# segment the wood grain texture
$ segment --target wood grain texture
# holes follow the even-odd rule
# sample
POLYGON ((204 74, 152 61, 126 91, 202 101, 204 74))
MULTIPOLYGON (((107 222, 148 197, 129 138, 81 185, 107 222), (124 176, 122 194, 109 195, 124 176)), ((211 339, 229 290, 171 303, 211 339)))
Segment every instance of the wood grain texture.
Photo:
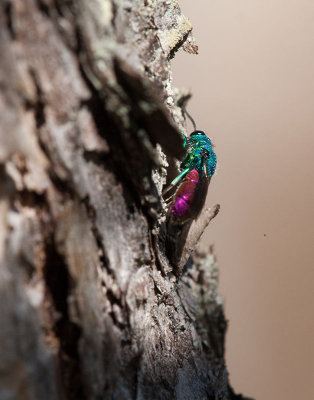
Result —
MULTIPOLYGON (((184 131, 182 116, 171 82, 170 59, 185 42, 191 51, 191 23, 182 15, 177 1, 45 0, 6 0, 1 3, 0 58, 0 111, 1 115, 0 148, 0 290, 1 318, 0 399, 237 399, 228 385, 228 376, 224 361, 224 336, 226 328, 221 299, 217 293, 217 265, 213 254, 197 254, 185 265, 183 275, 177 278, 159 243, 160 229, 165 220, 166 207, 161 197, 161 190, 166 177, 166 156, 180 158, 183 150, 178 130, 184 131)), ((199 232, 192 237, 195 243, 200 237, 199 232)))

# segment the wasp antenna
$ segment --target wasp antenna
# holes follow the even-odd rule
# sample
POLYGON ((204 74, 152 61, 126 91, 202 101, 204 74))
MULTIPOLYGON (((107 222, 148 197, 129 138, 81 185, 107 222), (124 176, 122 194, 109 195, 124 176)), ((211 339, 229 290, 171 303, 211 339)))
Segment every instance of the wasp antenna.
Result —
POLYGON ((187 110, 186 109, 185 105, 183 105, 182 108, 185 115, 187 115, 187 116, 190 120, 193 126, 195 132, 196 130, 196 124, 194 120, 187 110))

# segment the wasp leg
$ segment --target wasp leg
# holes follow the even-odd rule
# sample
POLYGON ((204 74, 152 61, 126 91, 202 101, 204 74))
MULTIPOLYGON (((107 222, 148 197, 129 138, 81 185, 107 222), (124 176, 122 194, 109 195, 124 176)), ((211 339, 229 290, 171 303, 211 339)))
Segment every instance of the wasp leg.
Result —
POLYGON ((170 184, 163 192, 162 194, 163 196, 167 193, 177 184, 178 184, 189 171, 191 169, 187 168, 179 174, 170 184))
POLYGON ((182 136, 184 138, 183 147, 186 147, 187 141, 187 136, 184 134, 179 132, 180 136, 182 136))
POLYGON ((210 175, 209 168, 207 163, 206 162, 203 166, 203 171, 206 178, 207 179, 209 180, 211 176, 210 175))
POLYGON ((165 203, 168 205, 173 199, 175 195, 175 193, 173 194, 166 199, 164 199, 165 203))

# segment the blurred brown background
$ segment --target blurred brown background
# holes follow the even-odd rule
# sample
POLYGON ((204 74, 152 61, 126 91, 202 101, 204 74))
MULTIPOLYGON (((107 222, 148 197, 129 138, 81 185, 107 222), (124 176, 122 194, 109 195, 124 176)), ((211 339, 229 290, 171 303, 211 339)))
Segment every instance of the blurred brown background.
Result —
POLYGON ((196 120, 198 128, 206 131, 215 143, 219 166, 209 190, 208 206, 220 202, 222 209, 205 236, 203 246, 214 241, 220 265, 220 290, 225 299, 227 317, 230 321, 227 339, 227 360, 232 382, 236 390, 261 400, 314 400, 314 176, 314 2, 309 0, 215 0, 203 1, 180 0, 182 10, 194 25, 194 35, 199 46, 199 56, 179 52, 173 62, 173 76, 175 86, 191 88, 194 96, 188 108, 196 120))

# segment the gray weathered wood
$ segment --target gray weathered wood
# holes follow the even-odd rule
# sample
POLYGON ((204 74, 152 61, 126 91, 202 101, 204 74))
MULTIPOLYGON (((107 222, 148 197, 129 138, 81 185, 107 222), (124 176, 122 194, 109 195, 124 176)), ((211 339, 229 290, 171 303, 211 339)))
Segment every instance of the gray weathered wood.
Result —
MULTIPOLYGON (((184 131, 183 120, 171 82, 170 59, 182 45, 189 52, 197 52, 190 34, 192 26, 182 14, 176 1, 156 0, 2 0, 0 13, 0 116, 0 320, 0 399, 120 399, 238 399, 229 387, 224 358, 224 337, 226 328, 221 297, 217 293, 218 269, 213 253, 193 255, 178 279, 164 254, 159 235, 167 212, 160 193, 166 176, 167 158, 181 158, 183 150, 177 129, 184 131)), ((210 213, 192 234, 190 245, 196 243, 202 230, 214 215, 210 213)), ((183 255, 184 264, 193 249, 187 246, 183 255)))

